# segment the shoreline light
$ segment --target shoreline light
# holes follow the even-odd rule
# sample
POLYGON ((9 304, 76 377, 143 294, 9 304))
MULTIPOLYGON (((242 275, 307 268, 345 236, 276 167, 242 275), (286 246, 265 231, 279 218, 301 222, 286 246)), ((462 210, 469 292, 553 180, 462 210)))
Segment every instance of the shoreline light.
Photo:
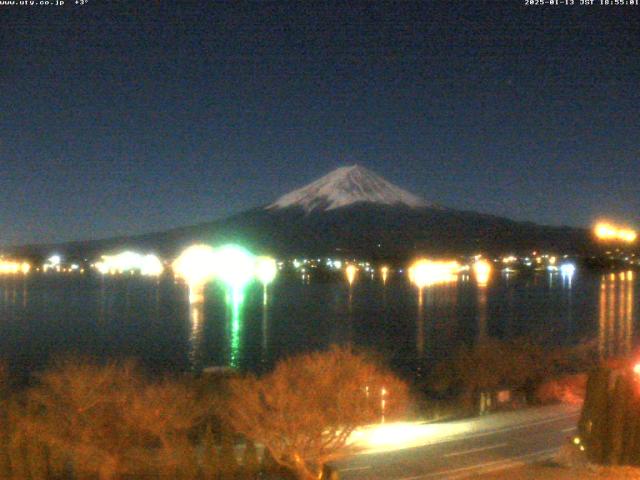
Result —
POLYGON ((637 238, 637 233, 632 229, 626 227, 622 227, 606 222, 599 222, 594 228, 594 234, 599 240, 606 241, 620 241, 628 243, 633 243, 637 238))
POLYGON ((25 275, 28 274, 31 269, 31 265, 25 261, 17 261, 0 259, 0 274, 16 274, 20 273, 25 275))
POLYGON ((101 260, 95 263, 94 266, 101 274, 118 274, 138 272, 144 276, 158 276, 163 273, 164 268, 161 261, 156 255, 150 254, 145 255, 132 251, 126 250, 113 255, 102 255, 101 260))
POLYGON ((277 267, 276 260, 270 257, 262 256, 256 259, 255 274, 259 281, 265 286, 273 282, 277 274, 277 267))
POLYGON ((358 269, 355 265, 351 264, 350 264, 346 266, 345 271, 346 276, 349 284, 351 287, 355 279, 358 269))
POLYGON ((413 283, 420 289, 434 284, 455 282, 460 269, 460 264, 456 261, 434 261, 426 259, 419 259, 413 263, 409 269, 409 280, 413 283))
POLYGON ((560 271, 561 275, 567 277, 571 277, 574 275, 576 268, 574 264, 570 263, 565 263, 560 266, 560 271))
POLYGON ((229 244, 221 247, 213 251, 214 259, 214 267, 215 277, 232 289, 234 293, 238 290, 242 290, 254 277, 255 273, 255 257, 245 249, 237 245, 229 244))
POLYGON ((189 288, 189 299, 190 303, 202 303, 204 300, 204 285, 214 277, 216 256, 212 248, 207 245, 197 244, 186 248, 172 264, 172 268, 176 277, 183 279, 189 288))
POLYGON ((381 270, 381 275, 383 283, 383 285, 386 285, 387 280, 388 276, 389 268, 386 266, 382 266, 380 270, 381 270))
POLYGON ((486 260, 478 260, 473 264, 473 269, 478 286, 483 287, 487 286, 489 281, 490 276, 492 271, 492 266, 490 262, 486 260))

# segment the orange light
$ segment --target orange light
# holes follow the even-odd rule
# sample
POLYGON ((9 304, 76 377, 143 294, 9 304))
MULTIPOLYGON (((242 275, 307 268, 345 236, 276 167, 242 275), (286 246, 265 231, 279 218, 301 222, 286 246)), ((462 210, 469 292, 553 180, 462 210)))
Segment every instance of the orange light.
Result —
POLYGON ((484 260, 479 260, 473 264, 473 268, 478 286, 482 287, 487 286, 491 273, 492 269, 492 265, 488 261, 484 260))
POLYGON ((346 276, 350 286, 352 285, 355 279, 357 271, 358 270, 356 266, 352 264, 350 264, 346 266, 345 271, 346 276))
POLYGON ((622 227, 606 222, 599 222, 594 228, 595 235, 599 240, 606 241, 620 241, 628 243, 633 243, 637 238, 637 233, 632 229, 626 227, 622 227))
POLYGON ((410 266, 409 271, 409 280, 413 283, 420 289, 429 286, 440 283, 445 283, 457 281, 457 275, 460 270, 460 266, 458 262, 454 261, 434 261, 426 259, 419 259, 410 266))
POLYGON ((387 280, 389 268, 387 266, 383 266, 382 268, 381 266, 381 274, 383 282, 385 285, 387 280))

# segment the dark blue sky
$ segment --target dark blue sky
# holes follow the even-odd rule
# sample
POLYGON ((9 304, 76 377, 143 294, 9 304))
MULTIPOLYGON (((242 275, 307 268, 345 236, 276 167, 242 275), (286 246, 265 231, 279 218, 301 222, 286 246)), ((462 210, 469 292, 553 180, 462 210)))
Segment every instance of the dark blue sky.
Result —
POLYGON ((67 1, 68 7, 0 7, 0 244, 95 238, 157 230, 214 219, 265 203, 342 165, 360 163, 394 183, 439 204, 550 224, 587 225, 599 215, 640 224, 640 7, 524 7, 524 1, 319 2, 93 1, 79 8, 67 1))

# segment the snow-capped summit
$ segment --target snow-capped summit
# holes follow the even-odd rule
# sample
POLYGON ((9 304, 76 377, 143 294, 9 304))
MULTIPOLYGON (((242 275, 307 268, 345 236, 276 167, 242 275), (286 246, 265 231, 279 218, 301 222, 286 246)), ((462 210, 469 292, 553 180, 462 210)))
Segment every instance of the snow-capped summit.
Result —
POLYGON ((362 202, 389 205, 403 205, 415 208, 428 206, 426 201, 390 183, 378 175, 358 165, 348 167, 341 167, 308 185, 284 195, 266 208, 269 209, 279 209, 293 207, 301 207, 307 212, 319 210, 325 211, 335 209, 362 202))

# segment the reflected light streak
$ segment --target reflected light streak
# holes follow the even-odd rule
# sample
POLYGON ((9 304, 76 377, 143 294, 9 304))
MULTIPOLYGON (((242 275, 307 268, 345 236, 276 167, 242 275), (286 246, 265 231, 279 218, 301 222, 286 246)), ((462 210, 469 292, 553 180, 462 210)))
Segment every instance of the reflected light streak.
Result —
POLYGON ((234 368, 238 368, 240 357, 240 340, 242 320, 241 317, 241 309, 244 298, 243 290, 235 289, 231 295, 231 325, 230 352, 230 358, 229 365, 234 368))
POLYGON ((387 281, 389 269, 387 266, 383 266, 382 268, 381 266, 381 275, 383 283, 385 286, 387 281))
POLYGON ((418 291, 418 306, 417 329, 416 333, 417 337, 416 347, 419 359, 424 356, 425 344, 425 329, 424 306, 424 292, 421 287, 418 291))
POLYGON ((349 285, 352 286, 355 280, 358 269, 355 265, 351 264, 350 264, 345 267, 345 272, 349 285))
POLYGON ((634 291, 635 283, 631 281, 633 278, 633 272, 629 271, 627 274, 627 286, 625 304, 626 302, 625 317, 627 327, 626 346, 626 351, 630 353, 632 349, 633 327, 633 313, 634 291))
POLYGON ((598 323, 598 350, 601 359, 624 356, 629 355, 632 351, 633 327, 633 307, 635 282, 629 281, 630 271, 616 274, 602 275, 600 283, 598 323))
POLYGON ((598 350, 600 359, 603 359, 605 355, 604 346, 605 348, 605 336, 606 314, 606 283, 604 274, 601 278, 600 283, 598 319, 598 350))
POLYGON ((191 367, 194 371, 198 371, 202 366, 202 351, 204 316, 204 311, 202 303, 199 302, 190 304, 189 313, 191 328, 189 342, 190 344, 189 359, 191 367))

